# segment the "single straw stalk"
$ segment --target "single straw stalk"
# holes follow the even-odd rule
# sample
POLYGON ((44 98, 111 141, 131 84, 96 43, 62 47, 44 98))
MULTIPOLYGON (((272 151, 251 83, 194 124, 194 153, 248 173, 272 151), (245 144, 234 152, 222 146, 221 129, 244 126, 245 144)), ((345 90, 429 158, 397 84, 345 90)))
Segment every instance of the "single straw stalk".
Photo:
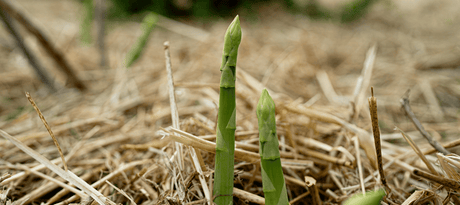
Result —
POLYGON ((356 156, 358 168, 358 170, 360 182, 361 187, 363 195, 365 195, 365 187, 363 177, 363 171, 361 163, 359 148, 359 141, 357 137, 353 137, 352 140, 354 143, 354 144, 356 151, 356 156))
POLYGON ((388 192, 390 190, 387 184, 386 179, 383 168, 382 163, 381 140, 380 142, 380 131, 378 123, 377 104, 377 100, 374 96, 373 87, 371 87, 371 94, 372 96, 368 98, 370 112, 372 123, 372 127, 377 159, 377 165, 380 176, 380 178, 381 182, 388 192))
POLYGON ((235 91, 236 67, 238 48, 241 41, 241 29, 238 15, 237 15, 228 28, 225 35, 221 70, 220 92, 218 118, 217 129, 215 168, 214 191, 214 202, 218 205, 224 204, 227 205, 232 203, 233 187, 234 154, 236 122, 236 106, 235 91))
POLYGON ((53 140, 54 144, 55 144, 61 157, 63 165, 64 165, 65 171, 68 171, 68 169, 65 158, 58 142, 55 136, 46 120, 38 107, 33 99, 28 92, 26 92, 26 96, 31 104, 38 114, 41 120, 45 126, 53 140))
POLYGON ((414 151, 420 158, 425 164, 430 172, 435 175, 439 175, 438 174, 431 163, 428 160, 423 154, 419 148, 416 144, 411 138, 409 135, 408 135, 403 131, 400 128, 396 127, 394 128, 398 130, 399 130, 406 141, 412 148, 414 151))
POLYGON ((279 144, 276 131, 275 108, 275 104, 273 100, 266 89, 264 89, 259 100, 257 107, 257 113, 259 129, 260 151, 259 151, 261 159, 261 170, 263 189, 265 196, 265 201, 267 205, 289 204, 286 189, 280 157, 279 144))

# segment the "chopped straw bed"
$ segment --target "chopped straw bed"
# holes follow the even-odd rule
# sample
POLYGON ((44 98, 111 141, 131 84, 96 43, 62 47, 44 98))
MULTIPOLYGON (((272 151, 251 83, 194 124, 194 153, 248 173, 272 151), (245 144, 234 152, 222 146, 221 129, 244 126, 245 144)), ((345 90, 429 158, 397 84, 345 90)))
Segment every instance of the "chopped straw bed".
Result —
MULTIPOLYGON (((365 18, 354 24, 346 25, 310 20, 305 17, 281 13, 276 18, 270 14, 279 11, 279 5, 261 6, 257 16, 246 17, 240 14, 243 36, 238 57, 236 88, 237 103, 234 204, 264 204, 261 179, 256 105, 262 90, 266 87, 275 101, 277 126, 283 171, 291 204, 340 204, 354 194, 384 188, 387 194, 381 204, 460 203, 458 197, 460 191, 458 150, 460 94, 459 14, 456 10, 460 5, 458 1, 415 2, 394 0, 377 2, 365 18), (409 103, 413 113, 433 141, 447 148, 448 153, 436 152, 418 130, 400 102, 409 103), (376 127, 380 127, 380 146, 376 148, 372 134, 376 127), (369 109, 370 85, 377 104, 369 109), (385 177, 382 181, 379 172, 380 165, 385 177)), ((160 18, 142 57, 128 69, 123 66, 126 53, 140 35, 139 22, 108 22, 106 44, 107 67, 100 67, 96 45, 80 45, 78 5, 76 1, 33 1, 19 0, 12 4, 49 37, 51 44, 61 51, 87 89, 84 93, 74 89, 63 73, 29 32, 20 30, 27 44, 55 80, 58 92, 53 94, 38 80, 5 28, 0 33, 0 136, 0 204, 70 204, 112 203, 131 204, 206 204, 212 197, 212 183, 221 56, 224 32, 230 21, 226 20, 200 26, 160 18), (163 44, 168 40, 174 86, 169 88, 163 44), (28 91, 56 137, 54 141, 24 93, 28 91), (171 102, 176 102, 178 117, 172 117, 171 102), (170 101, 169 94, 175 88, 175 100, 170 101), (180 126, 172 126, 176 120, 180 126)))

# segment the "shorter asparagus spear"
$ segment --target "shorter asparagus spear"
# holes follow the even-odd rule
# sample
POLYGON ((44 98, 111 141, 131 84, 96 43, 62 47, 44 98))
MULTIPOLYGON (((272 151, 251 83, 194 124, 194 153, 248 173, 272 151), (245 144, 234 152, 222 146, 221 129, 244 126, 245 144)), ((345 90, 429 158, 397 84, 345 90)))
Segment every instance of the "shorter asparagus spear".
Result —
POLYGON ((263 189, 265 196, 265 201, 266 205, 285 205, 289 204, 286 189, 280 158, 279 145, 276 131, 275 108, 275 104, 273 100, 266 89, 264 89, 259 100, 257 107, 257 113, 259 129, 260 150, 259 151, 261 158, 261 169, 263 189))

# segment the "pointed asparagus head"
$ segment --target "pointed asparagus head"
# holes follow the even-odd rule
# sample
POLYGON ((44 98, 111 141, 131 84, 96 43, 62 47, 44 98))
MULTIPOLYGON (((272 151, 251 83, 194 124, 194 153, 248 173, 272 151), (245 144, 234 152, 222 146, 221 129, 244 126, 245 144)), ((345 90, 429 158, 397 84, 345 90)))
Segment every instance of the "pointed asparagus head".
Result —
POLYGON ((266 89, 264 89, 259 100, 257 107, 257 113, 259 128, 260 152, 260 156, 264 159, 273 159, 280 158, 278 147, 279 144, 276 132, 275 106, 275 104, 273 100, 266 89))
POLYGON ((236 66, 238 50, 239 45, 241 41, 241 37, 242 35, 240 23, 238 14, 229 26, 226 32, 224 39, 224 45, 222 63, 220 70, 222 71, 222 69, 226 66, 236 66))

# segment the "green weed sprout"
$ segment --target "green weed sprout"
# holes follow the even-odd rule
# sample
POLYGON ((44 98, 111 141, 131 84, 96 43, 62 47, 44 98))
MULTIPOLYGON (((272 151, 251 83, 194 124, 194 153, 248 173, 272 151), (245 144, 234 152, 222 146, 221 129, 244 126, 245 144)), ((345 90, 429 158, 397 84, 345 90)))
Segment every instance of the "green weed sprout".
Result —
POLYGON ((126 65, 128 69, 141 55, 144 48, 147 43, 149 35, 155 26, 158 20, 158 15, 155 13, 151 12, 145 16, 141 25, 143 31, 142 35, 138 38, 136 43, 127 54, 126 65))
POLYGON ((220 69, 221 73, 220 88, 219 109, 218 114, 216 147, 215 166, 214 193, 215 198, 214 202, 218 205, 228 205, 233 203, 233 184, 235 137, 236 122, 235 91, 236 69, 237 56, 242 34, 238 15, 237 15, 228 28, 225 35, 224 42, 224 46, 222 60, 222 64, 220 69))
POLYGON ((279 145, 276 131, 275 108, 275 104, 273 100, 266 89, 264 89, 259 100, 257 107, 257 115, 258 119, 260 147, 259 151, 261 158, 261 170, 263 187, 263 191, 265 195, 265 205, 285 205, 289 204, 286 189, 280 158, 279 145))
POLYGON ((91 35, 91 31, 93 16, 93 0, 84 0, 83 3, 84 10, 84 14, 83 19, 81 23, 81 40, 83 43, 90 44, 92 40, 91 35))
POLYGON ((346 200, 344 203, 344 205, 365 205, 363 204, 370 205, 379 205, 381 200, 385 194, 385 191, 382 189, 378 189, 380 190, 366 192, 366 195, 360 194, 350 197, 350 199, 346 200))

